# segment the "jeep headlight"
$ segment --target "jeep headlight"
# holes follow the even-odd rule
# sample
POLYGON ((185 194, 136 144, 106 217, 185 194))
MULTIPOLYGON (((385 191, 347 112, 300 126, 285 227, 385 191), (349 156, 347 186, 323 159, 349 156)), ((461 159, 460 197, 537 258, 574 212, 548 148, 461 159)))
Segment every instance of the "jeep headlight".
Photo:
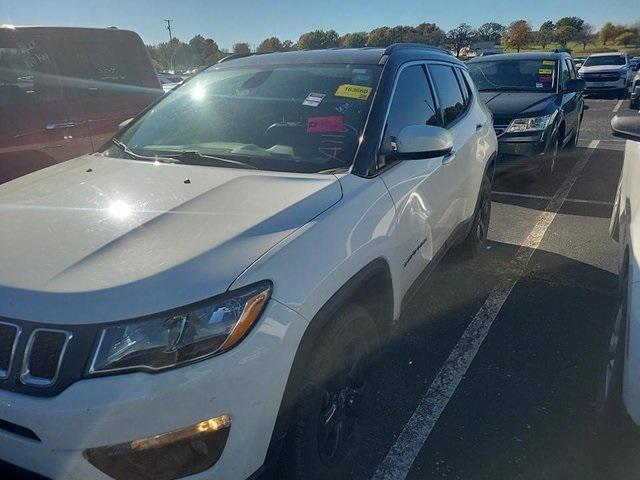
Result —
POLYGON ((552 122, 554 115, 545 115, 543 116, 523 118, 519 118, 512 120, 507 130, 507 133, 517 133, 539 131, 543 131, 552 122))
POLYGON ((158 371, 203 359, 229 350, 239 343, 248 333, 258 320, 265 308, 270 297, 272 288, 271 283, 265 281, 179 310, 142 319, 122 322, 104 327, 99 333, 99 339, 88 371, 88 375, 135 370, 158 371))

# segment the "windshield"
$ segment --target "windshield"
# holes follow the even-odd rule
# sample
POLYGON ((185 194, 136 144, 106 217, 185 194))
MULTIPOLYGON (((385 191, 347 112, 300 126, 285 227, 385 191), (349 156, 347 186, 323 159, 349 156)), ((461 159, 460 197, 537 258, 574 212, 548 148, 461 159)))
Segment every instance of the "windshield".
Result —
POLYGON ((507 59, 503 60, 472 62, 468 64, 469 72, 479 91, 488 90, 544 91, 553 91, 555 87, 555 60, 534 59, 526 60, 507 59))
MULTIPOLYGON (((189 153, 239 160, 234 166, 243 165, 259 169, 296 172, 318 172, 349 167, 353 162, 380 72, 379 66, 342 65, 269 66, 244 68, 217 67, 204 72, 168 96, 142 117, 118 138, 134 154, 146 156, 160 155, 165 157, 189 153)), ((112 146, 104 152, 110 156, 127 156, 126 150, 112 146)))
POLYGON ((625 60, 623 56, 617 55, 611 55, 609 56, 591 56, 587 58, 583 65, 587 67, 590 66, 620 65, 625 65, 625 60))

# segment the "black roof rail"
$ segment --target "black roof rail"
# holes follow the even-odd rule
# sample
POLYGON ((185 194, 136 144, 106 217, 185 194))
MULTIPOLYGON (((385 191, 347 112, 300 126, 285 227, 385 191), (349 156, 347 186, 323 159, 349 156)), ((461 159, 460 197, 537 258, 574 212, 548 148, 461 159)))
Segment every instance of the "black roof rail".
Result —
POLYGON ((396 43, 387 47, 382 55, 389 55, 395 50, 408 48, 434 50, 452 56, 454 55, 448 50, 442 47, 427 44, 415 43, 396 43))

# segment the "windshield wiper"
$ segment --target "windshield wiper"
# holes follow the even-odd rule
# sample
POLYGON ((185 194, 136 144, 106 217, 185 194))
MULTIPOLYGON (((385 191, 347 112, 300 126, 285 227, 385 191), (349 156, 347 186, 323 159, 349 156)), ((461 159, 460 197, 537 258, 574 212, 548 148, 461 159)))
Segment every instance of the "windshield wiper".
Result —
POLYGON ((126 144, 114 137, 111 140, 111 142, 121 149, 124 153, 136 159, 151 161, 158 161, 168 163, 175 163, 175 159, 170 157, 156 156, 148 156, 139 154, 132 151, 126 144))
POLYGON ((174 154, 170 154, 170 158, 189 163, 206 164, 210 164, 212 161, 234 166, 238 168, 243 168, 258 169, 258 167, 242 161, 228 158, 204 154, 196 150, 186 150, 182 151, 178 151, 174 154))

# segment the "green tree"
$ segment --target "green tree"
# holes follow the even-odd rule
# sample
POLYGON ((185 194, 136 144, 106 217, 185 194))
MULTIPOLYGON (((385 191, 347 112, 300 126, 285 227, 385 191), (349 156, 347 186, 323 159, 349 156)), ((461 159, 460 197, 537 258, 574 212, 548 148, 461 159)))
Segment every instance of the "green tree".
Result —
POLYGON ((610 22, 606 22, 599 32, 599 36, 601 41, 606 46, 607 42, 615 40, 615 39, 619 33, 617 27, 610 22))
POLYGON ((555 40, 561 47, 566 48, 569 42, 576 39, 578 32, 575 28, 570 25, 563 25, 556 28, 555 35, 555 40))
POLYGON ((584 20, 579 17, 573 16, 568 16, 562 18, 556 22, 556 29, 557 29, 563 26, 569 26, 573 28, 577 32, 581 30, 585 22, 584 20))
POLYGON ((354 32, 345 34, 341 39, 341 46, 348 48, 358 48, 366 46, 368 41, 368 32, 354 32))
POLYGON ((579 41, 583 46, 585 50, 587 45, 595 42, 595 37, 593 26, 585 22, 579 32, 577 32, 575 40, 579 41))
POLYGON ((320 49, 338 47, 340 44, 340 39, 338 33, 334 30, 330 30, 326 31, 322 30, 316 30, 302 34, 297 43, 299 49, 320 49))
POLYGON ((478 39, 484 41, 492 41, 499 44, 507 28, 499 23, 493 22, 489 22, 482 25, 478 28, 478 39))
POLYGON ((439 46, 445 44, 446 35, 444 31, 434 23, 424 22, 415 27, 420 37, 420 43, 422 43, 439 46))
POLYGON ((246 54, 250 53, 250 47, 248 43, 244 42, 239 42, 241 43, 235 43, 232 48, 233 53, 236 54, 246 54))
POLYGON ((278 37, 270 37, 263 40, 257 48, 257 52, 263 53, 268 52, 272 52, 279 51, 283 49, 282 43, 278 37))
POLYGON ((627 48, 629 44, 637 44, 639 40, 639 34, 637 29, 631 28, 627 28, 621 33, 616 37, 616 43, 625 45, 623 46, 627 48))
POLYGON ((296 45, 290 40, 284 40, 282 43, 281 51, 289 51, 294 50, 296 49, 296 45))
POLYGON ((388 27, 379 27, 369 32, 367 46, 376 47, 386 47, 392 44, 393 42, 391 29, 388 27))
POLYGON ((529 45, 533 39, 532 31, 531 27, 527 21, 521 19, 511 23, 504 35, 504 41, 507 46, 515 49, 519 52, 523 48, 529 45))
POLYGON ((536 35, 536 40, 542 47, 544 49, 551 43, 552 43, 555 37, 555 24, 551 21, 545 21, 541 26, 539 30, 536 35))
POLYGON ((459 58, 462 49, 470 46, 471 42, 476 38, 477 32, 469 25, 464 22, 447 33, 447 44, 456 54, 459 58))

